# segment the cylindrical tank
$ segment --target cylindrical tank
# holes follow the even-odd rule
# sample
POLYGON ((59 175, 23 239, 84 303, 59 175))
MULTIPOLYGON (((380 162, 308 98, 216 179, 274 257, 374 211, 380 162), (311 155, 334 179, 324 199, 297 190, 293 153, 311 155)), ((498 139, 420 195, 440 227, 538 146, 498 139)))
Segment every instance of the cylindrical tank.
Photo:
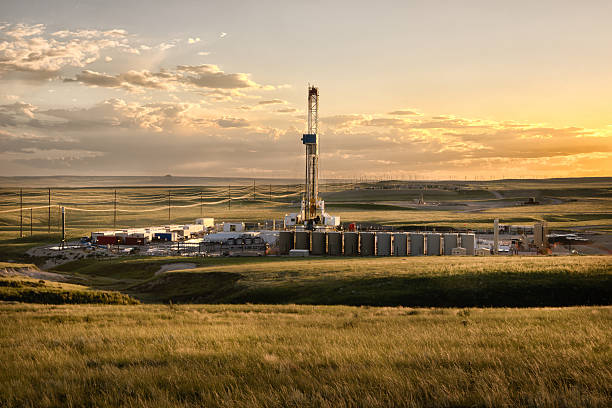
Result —
POLYGON ((403 233, 393 233, 393 256, 407 256, 407 234, 403 233))
POLYGON ((354 256, 358 255, 358 250, 359 234, 355 232, 344 232, 344 255, 349 256, 354 256))
POLYGON ((294 248, 294 233, 291 231, 280 231, 279 236, 279 250, 281 255, 285 255, 289 254, 289 251, 294 248))
POLYGON ((469 255, 474 255, 475 253, 475 242, 476 244, 475 235, 473 234, 460 234, 460 246, 466 249, 466 254, 469 255))
POLYGON ((452 255, 452 250, 458 246, 458 235, 455 233, 445 233, 443 236, 443 254, 446 255, 452 255))
POLYGON ((328 242, 328 254, 331 256, 338 256, 342 255, 342 232, 327 232, 328 242))
POLYGON ((411 233, 410 236, 410 255, 413 256, 420 256, 424 255, 424 235, 420 233, 411 233))
POLYGON ((310 250, 310 232, 308 231, 296 231, 295 236, 295 249, 310 250))
POLYGON ((384 232, 377 232, 376 235, 376 244, 377 242, 376 251, 377 256, 391 256, 391 234, 384 232))
POLYGON ((427 255, 430 256, 435 256, 440 255, 441 244, 441 235, 436 233, 429 233, 431 234, 427 234, 427 255))
POLYGON ((326 236, 325 232, 318 232, 316 231, 311 234, 312 242, 312 246, 311 253, 314 255, 326 255, 326 236))
POLYGON ((361 232, 360 235, 360 256, 373 256, 375 253, 375 234, 372 232, 361 232))

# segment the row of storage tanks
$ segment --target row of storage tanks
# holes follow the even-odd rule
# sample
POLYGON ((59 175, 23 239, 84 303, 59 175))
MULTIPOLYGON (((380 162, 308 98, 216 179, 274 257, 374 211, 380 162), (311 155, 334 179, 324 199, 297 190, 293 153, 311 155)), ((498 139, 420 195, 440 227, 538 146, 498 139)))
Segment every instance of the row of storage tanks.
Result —
POLYGON ((289 254, 291 249, 308 250, 312 255, 349 256, 395 256, 450 255, 459 252, 468 255, 475 255, 476 239, 474 234, 440 233, 366 232, 339 232, 281 231, 279 235, 279 250, 282 255, 289 254), (457 247, 464 249, 456 252, 457 247))

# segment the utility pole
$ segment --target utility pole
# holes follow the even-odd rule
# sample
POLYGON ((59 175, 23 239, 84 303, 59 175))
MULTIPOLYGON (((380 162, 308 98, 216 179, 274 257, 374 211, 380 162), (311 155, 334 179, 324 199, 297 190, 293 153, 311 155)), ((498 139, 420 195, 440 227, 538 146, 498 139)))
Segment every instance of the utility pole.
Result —
POLYGON ((231 185, 228 185, 228 210, 231 210, 231 185))
POLYGON ((170 223, 171 215, 171 193, 169 189, 168 191, 168 223, 170 223))
POLYGON ((64 249, 65 243, 65 207, 61 207, 61 234, 62 238, 61 245, 62 249, 64 249))
POLYGON ((202 217, 203 213, 203 193, 201 189, 200 194, 200 217, 202 217))
POLYGON ((50 234, 51 224, 51 190, 49 187, 48 192, 48 234, 50 234))
POLYGON ((21 188, 20 190, 20 238, 24 237, 23 236, 23 192, 21 188))
POLYGON ((269 201, 272 201, 272 186, 270 183, 269 188, 269 201))
POLYGON ((115 188, 114 193, 114 207, 113 224, 113 228, 116 232, 116 228, 117 210, 117 191, 115 188))
POLYGON ((30 237, 32 237, 33 233, 33 210, 31 206, 30 208, 30 237))
POLYGON ((255 201, 256 188, 255 185, 255 179, 253 179, 253 191, 252 200, 255 201))

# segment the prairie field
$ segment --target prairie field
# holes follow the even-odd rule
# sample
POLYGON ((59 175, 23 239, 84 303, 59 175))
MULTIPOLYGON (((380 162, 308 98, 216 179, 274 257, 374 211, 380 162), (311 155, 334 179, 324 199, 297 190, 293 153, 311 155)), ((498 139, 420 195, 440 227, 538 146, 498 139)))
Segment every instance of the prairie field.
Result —
POLYGON ((385 407, 390 406, 535 407, 610 407, 612 388, 612 309, 608 307, 585 307, 534 309, 429 309, 349 307, 345 306, 171 305, 107 306, 91 305, 49 306, 0 303, 3 324, 0 328, 0 405, 7 408, 28 406, 165 407, 385 407))
MULTIPOLYGON (((568 229, 580 227, 604 231, 612 231, 612 183, 609 178, 596 179, 567 179, 551 180, 472 182, 420 182, 334 183, 321 185, 321 195, 329 212, 340 216, 344 222, 377 223, 398 227, 478 229, 489 228, 495 217, 504 223, 527 224, 546 220, 551 228, 568 229), (541 205, 527 206, 521 204, 530 197, 538 199, 541 205), (419 206, 414 203, 421 198, 436 205, 419 206)), ((23 188, 6 181, 4 187, 0 186, 0 244, 13 245, 20 234, 20 223, 26 237, 30 237, 30 225, 33 240, 41 242, 60 232, 60 206, 67 207, 66 226, 68 236, 73 238, 88 235, 93 230, 146 226, 190 222, 201 216, 230 221, 259 221, 282 218, 284 214, 299 211, 302 186, 297 184, 280 185, 259 183, 254 186, 239 180, 243 184, 208 186, 156 186, 84 187, 81 179, 78 185, 51 188, 51 213, 48 208, 49 194, 47 188, 40 188, 36 180, 23 181, 23 188), (21 203, 20 189, 23 190, 23 213, 20 209, 21 203), (115 190, 117 207, 115 214, 115 190)))
MULTIPOLYGON (((18 183, 0 189, 0 407, 94 406, 99 407, 382 407, 610 407, 612 403, 612 258, 607 256, 396 257, 226 258, 184 257, 86 257, 44 270, 39 269, 45 260, 26 255, 28 248, 59 241, 59 205, 67 207, 67 239, 88 235, 92 230, 128 227, 187 222, 201 216, 230 221, 260 221, 277 218, 299 209, 299 185, 251 185, 245 180, 238 186, 142 186, 101 187, 87 184, 53 188, 50 220, 47 191, 41 181, 24 189, 24 211, 20 211, 18 183), (115 190, 118 210, 114 220, 115 190)), ((547 180, 450 183, 352 183, 327 186, 322 193, 330 213, 340 215, 344 221, 389 225, 401 229, 422 228, 488 229, 496 216, 506 223, 527 224, 544 220, 555 230, 588 230, 600 235, 612 230, 612 196, 609 179, 547 180), (522 205, 530 196, 538 199, 540 205, 522 205), (430 204, 415 205, 421 197, 430 204)))

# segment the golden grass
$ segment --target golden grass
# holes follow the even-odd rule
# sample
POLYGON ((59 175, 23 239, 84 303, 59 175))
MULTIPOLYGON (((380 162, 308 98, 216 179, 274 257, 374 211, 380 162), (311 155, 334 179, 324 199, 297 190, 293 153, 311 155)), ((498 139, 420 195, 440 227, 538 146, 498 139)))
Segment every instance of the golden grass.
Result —
POLYGON ((612 307, 588 307, 557 309, 424 309, 285 306, 40 306, 0 303, 0 406, 93 406, 102 407, 135 406, 158 407, 199 406, 239 407, 446 406, 482 406, 609 407, 612 388, 612 330, 612 307))

